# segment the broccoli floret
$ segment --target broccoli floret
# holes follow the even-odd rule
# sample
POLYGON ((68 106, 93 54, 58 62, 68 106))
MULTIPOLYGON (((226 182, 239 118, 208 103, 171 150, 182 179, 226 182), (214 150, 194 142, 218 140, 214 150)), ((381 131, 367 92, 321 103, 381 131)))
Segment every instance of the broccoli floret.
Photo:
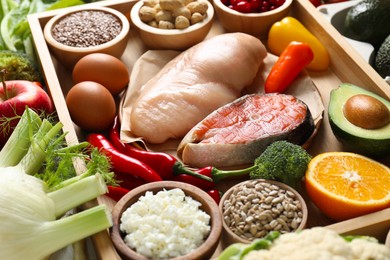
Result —
POLYGON ((4 50, 0 50, 0 70, 6 69, 6 76, 5 80, 24 80, 42 82, 42 77, 35 63, 27 54, 20 52, 16 51, 4 50))
MULTIPOLYGON (((211 177, 214 182, 217 183, 225 179, 234 178, 249 177, 252 179, 257 179, 259 178, 280 181, 290 186, 295 189, 299 189, 302 179, 305 174, 308 165, 312 157, 305 149, 298 145, 285 141, 275 141, 267 147, 255 161, 253 165, 247 168, 234 170, 221 170, 214 167, 206 167, 202 169, 211 169, 211 177)), ((193 174, 194 177, 197 173, 193 174)))
POLYGON ((254 162, 255 166, 249 175, 251 179, 258 179, 258 178, 274 180, 282 182, 296 189, 300 188, 301 181, 305 174, 308 164, 312 158, 312 157, 305 149, 298 145, 285 141, 276 141, 267 147, 261 155, 254 162))

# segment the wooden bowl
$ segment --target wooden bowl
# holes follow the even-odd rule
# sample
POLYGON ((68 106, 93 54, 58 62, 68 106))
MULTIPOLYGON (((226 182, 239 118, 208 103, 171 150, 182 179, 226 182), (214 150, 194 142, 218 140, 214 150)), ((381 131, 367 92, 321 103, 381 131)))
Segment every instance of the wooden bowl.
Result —
POLYGON ((390 248, 390 230, 387 234, 385 241, 385 245, 390 248))
POLYGON ((179 188, 183 190, 186 196, 189 196, 201 203, 200 209, 207 213, 211 218, 211 230, 208 236, 201 246, 187 255, 179 257, 171 258, 175 260, 186 260, 209 259, 214 253, 220 241, 220 237, 222 232, 222 218, 218 206, 212 198, 204 191, 192 185, 180 182, 170 181, 161 181, 146 184, 138 187, 127 194, 120 200, 117 202, 113 209, 112 215, 113 219, 113 225, 111 229, 111 238, 115 247, 123 258, 124 259, 148 260, 148 258, 136 252, 126 245, 123 239, 124 235, 120 230, 120 226, 122 213, 148 191, 151 191, 155 194, 163 189, 168 190, 176 188, 179 188))
POLYGON ((207 1, 208 6, 207 15, 204 20, 185 29, 162 29, 153 27, 140 20, 139 11, 143 5, 143 1, 138 1, 133 7, 130 14, 131 22, 136 28, 143 43, 150 49, 159 49, 183 51, 202 41, 206 37, 210 30, 213 23, 214 9, 211 3, 207 1))
POLYGON ((96 53, 104 53, 109 54, 115 57, 120 58, 126 49, 128 40, 128 35, 130 28, 129 22, 125 15, 114 9, 106 7, 95 6, 95 7, 76 6, 65 9, 67 10, 51 18, 44 27, 44 37, 50 49, 59 62, 69 69, 72 69, 76 62, 87 54, 96 53), (79 47, 69 46, 59 42, 53 37, 52 30, 60 21, 68 16, 85 10, 90 11, 100 11, 111 14, 118 19, 121 24, 121 30, 117 36, 109 41, 95 46, 83 47, 79 47))
MULTIPOLYGON (((306 203, 302 196, 294 189, 287 185, 283 183, 275 181, 270 180, 258 179, 254 179, 241 182, 233 186, 226 191, 222 197, 219 206, 223 220, 222 219, 223 224, 222 239, 224 244, 229 245, 235 243, 242 243, 249 244, 253 242, 253 240, 244 238, 240 236, 234 232, 232 230, 226 222, 225 219, 226 214, 224 212, 224 204, 228 200, 233 196, 236 196, 236 188, 242 185, 253 184, 257 182, 266 183, 278 186, 281 190, 285 190, 291 192, 295 195, 295 199, 299 202, 301 206, 302 216, 302 220, 296 229, 290 231, 300 230, 304 229, 307 223, 308 211, 306 203)), ((260 208, 264 202, 264 201, 260 201, 251 205, 259 205, 260 203, 260 208)), ((253 216, 256 218, 264 214, 258 213, 253 216)), ((267 219, 267 221, 271 222, 271 219, 267 219)), ((240 210, 239 214, 243 214, 240 210)), ((257 194, 256 193, 252 191, 253 194, 257 194)), ((264 198, 265 200, 270 196, 264 198)), ((266 210, 265 208, 263 212, 266 210)))
POLYGON ((216 15, 221 25, 229 32, 243 32, 249 34, 262 39, 267 37, 269 30, 273 24, 288 15, 292 4, 293 0, 286 0, 283 5, 273 10, 261 13, 241 13, 230 8, 225 5, 219 0, 214 0, 213 2, 215 10, 216 15))

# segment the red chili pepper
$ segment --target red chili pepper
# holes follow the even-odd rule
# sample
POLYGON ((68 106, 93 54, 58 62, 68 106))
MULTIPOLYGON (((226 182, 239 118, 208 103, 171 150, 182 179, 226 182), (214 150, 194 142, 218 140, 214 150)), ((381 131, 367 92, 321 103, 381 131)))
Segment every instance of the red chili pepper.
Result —
POLYGON ((144 163, 136 159, 119 152, 110 142, 105 136, 101 134, 92 133, 87 136, 87 140, 92 146, 96 147, 106 154, 109 158, 115 171, 115 170, 124 173, 126 173, 137 176, 149 182, 161 181, 162 179, 154 170, 144 163))
POLYGON ((144 163, 153 169, 165 180, 172 180, 173 176, 175 176, 184 173, 190 175, 192 175, 207 181, 211 181, 211 179, 202 175, 196 173, 187 168, 173 156, 166 153, 148 151, 140 149, 130 144, 124 143, 120 140, 119 133, 119 123, 117 117, 114 122, 113 126, 110 130, 109 136, 111 141, 115 148, 129 156, 143 162, 144 163))
POLYGON ((112 144, 119 152, 124 153, 126 151, 124 143, 120 140, 119 125, 119 121, 118 117, 115 117, 113 125, 110 130, 109 133, 109 140, 112 144))
POLYGON ((212 166, 208 166, 201 168, 194 170, 194 172, 195 172, 202 175, 209 177, 209 178, 213 178, 212 174, 214 169, 214 167, 212 166))
POLYGON ((108 190, 108 191, 105 195, 116 201, 119 201, 123 196, 127 194, 130 190, 126 189, 122 187, 116 186, 107 186, 108 190))
POLYGON ((118 181, 118 185, 124 188, 131 190, 142 185, 147 183, 145 180, 137 176, 129 174, 116 171, 115 174, 115 179, 118 181))
POLYGON ((214 188, 215 189, 211 189, 206 191, 208 195, 209 194, 212 197, 217 204, 219 204, 219 203, 221 199, 221 194, 219 190, 214 188))
POLYGON ((268 93, 283 93, 290 85, 303 69, 313 60, 314 56, 313 52, 309 44, 306 43, 293 41, 288 45, 280 55, 278 59, 272 68, 265 82, 265 92, 268 93))
POLYGON ((206 190, 211 189, 215 187, 215 183, 211 181, 204 180, 197 177, 186 174, 178 174, 180 175, 173 176, 172 180, 181 182, 193 185, 203 190, 206 190))

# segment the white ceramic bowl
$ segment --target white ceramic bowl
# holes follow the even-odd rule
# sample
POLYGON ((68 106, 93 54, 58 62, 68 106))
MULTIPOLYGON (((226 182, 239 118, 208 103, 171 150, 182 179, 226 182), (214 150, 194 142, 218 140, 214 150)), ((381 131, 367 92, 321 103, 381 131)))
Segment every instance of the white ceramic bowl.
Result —
POLYGON ((241 13, 232 9, 228 7, 219 0, 215 0, 213 1, 216 14, 221 25, 229 32, 243 32, 254 36, 260 38, 267 38, 269 30, 274 23, 282 19, 289 14, 291 6, 293 0, 286 0, 283 5, 273 10, 261 13, 241 13))
POLYGON ((143 5, 143 1, 138 1, 133 7, 130 14, 131 21, 138 31, 141 39, 146 46, 150 49, 161 49, 182 51, 202 41, 206 37, 210 30, 213 23, 214 9, 211 3, 207 1, 208 5, 207 14, 204 20, 185 29, 164 29, 156 28, 145 23, 140 19, 139 12, 140 9, 143 5))
POLYGON ((60 63, 71 70, 76 62, 87 54, 96 53, 105 53, 120 58, 126 49, 130 27, 129 22, 125 15, 118 11, 111 8, 97 6, 93 7, 80 6, 69 8, 65 11, 51 18, 44 27, 44 37, 51 51, 60 63), (100 11, 111 14, 118 19, 121 24, 121 30, 117 36, 109 41, 96 46, 80 47, 69 46, 59 42, 53 37, 52 32, 53 27, 66 17, 72 14, 80 12, 85 10, 90 11, 100 11))

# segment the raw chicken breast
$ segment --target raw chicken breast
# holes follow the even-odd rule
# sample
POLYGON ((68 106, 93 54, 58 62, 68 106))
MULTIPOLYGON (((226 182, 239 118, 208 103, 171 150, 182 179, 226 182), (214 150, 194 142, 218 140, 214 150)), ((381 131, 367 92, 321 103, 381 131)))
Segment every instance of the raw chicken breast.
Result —
POLYGON ((183 52, 163 67, 161 71, 143 86, 141 94, 132 106, 131 119, 131 130, 134 135, 142 137, 149 143, 162 143, 171 138, 175 139, 183 137, 188 131, 209 114, 220 107, 240 97, 244 88, 250 85, 257 75, 259 68, 267 54, 265 47, 256 37, 241 33, 229 33, 216 36, 197 45, 183 52))

